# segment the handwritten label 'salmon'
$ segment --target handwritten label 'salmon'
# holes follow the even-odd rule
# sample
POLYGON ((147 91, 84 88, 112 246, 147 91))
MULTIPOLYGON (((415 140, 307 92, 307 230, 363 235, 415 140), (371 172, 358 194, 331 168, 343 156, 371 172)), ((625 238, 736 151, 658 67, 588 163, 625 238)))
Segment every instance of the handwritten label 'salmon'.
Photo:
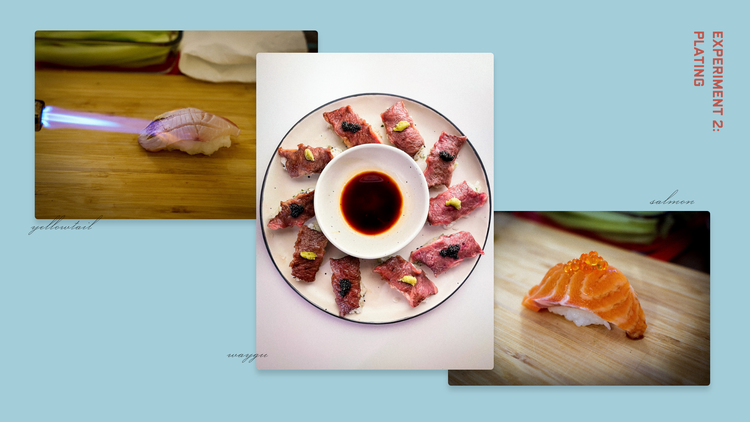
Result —
POLYGON ((693 204, 696 202, 693 200, 679 200, 670 201, 671 198, 675 196, 678 192, 678 190, 675 190, 667 199, 663 201, 657 200, 653 200, 649 203, 652 204, 672 205, 683 204, 693 204))

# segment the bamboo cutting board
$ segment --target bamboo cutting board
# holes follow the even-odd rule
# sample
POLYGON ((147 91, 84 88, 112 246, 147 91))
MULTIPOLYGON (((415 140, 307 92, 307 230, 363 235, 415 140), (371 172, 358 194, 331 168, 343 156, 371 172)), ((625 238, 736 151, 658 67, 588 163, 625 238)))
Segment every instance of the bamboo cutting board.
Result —
POLYGON ((663 262, 501 213, 495 213, 495 362, 493 371, 449 371, 449 385, 708 385, 710 381, 710 302, 709 275, 668 263, 663 262), (534 312, 520 305, 524 295, 543 278, 549 268, 560 262, 566 262, 594 249, 629 279, 644 310, 648 327, 642 340, 629 340, 623 331, 613 326, 610 332, 603 326, 578 327, 563 317, 546 311, 534 312))
POLYGON ((192 156, 180 151, 147 152, 137 143, 137 134, 108 132, 78 129, 43 129, 35 134, 35 216, 39 219, 52 219, 61 216, 72 219, 119 218, 163 219, 178 218, 200 219, 209 218, 242 219, 255 218, 255 84, 217 84, 199 81, 180 75, 52 70, 36 71, 35 97, 48 105, 76 111, 150 120, 167 111, 188 107, 195 107, 227 118, 239 126, 241 133, 229 148, 222 148, 209 157, 201 154, 192 156))

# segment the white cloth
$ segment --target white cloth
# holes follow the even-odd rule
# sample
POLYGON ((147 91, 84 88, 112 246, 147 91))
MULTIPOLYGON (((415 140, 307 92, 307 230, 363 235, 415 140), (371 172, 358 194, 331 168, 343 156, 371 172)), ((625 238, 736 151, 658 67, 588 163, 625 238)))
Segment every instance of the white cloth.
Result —
POLYGON ((256 54, 260 52, 307 52, 307 46, 303 31, 185 31, 181 44, 181 56, 178 66, 182 73, 196 79, 214 82, 236 82, 251 83, 256 81, 256 54))

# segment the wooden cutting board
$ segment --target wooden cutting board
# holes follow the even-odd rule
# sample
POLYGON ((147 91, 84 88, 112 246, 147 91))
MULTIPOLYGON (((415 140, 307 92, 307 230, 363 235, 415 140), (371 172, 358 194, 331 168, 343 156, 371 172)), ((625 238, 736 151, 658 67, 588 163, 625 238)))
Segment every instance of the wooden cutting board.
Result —
POLYGON ((72 219, 119 218, 165 219, 178 218, 200 219, 209 218, 244 219, 255 218, 255 84, 217 84, 199 81, 180 75, 50 70, 36 71, 35 98, 45 101, 46 105, 83 112, 151 120, 164 112, 185 107, 194 107, 228 118, 239 126, 241 133, 229 148, 222 148, 209 157, 201 154, 192 156, 180 151, 147 152, 137 143, 137 134, 108 132, 78 129, 43 129, 35 134, 35 214, 37 219, 51 219, 61 216, 72 219))
POLYGON ((501 213, 495 213, 495 363, 493 371, 449 371, 449 385, 709 385, 710 379, 710 275, 663 262, 501 213), (549 268, 560 262, 565 262, 595 249, 610 264, 624 273, 637 293, 649 325, 642 340, 631 340, 616 326, 609 331, 603 326, 578 327, 563 317, 546 311, 534 312, 522 306, 521 301, 530 288, 539 283, 549 268))

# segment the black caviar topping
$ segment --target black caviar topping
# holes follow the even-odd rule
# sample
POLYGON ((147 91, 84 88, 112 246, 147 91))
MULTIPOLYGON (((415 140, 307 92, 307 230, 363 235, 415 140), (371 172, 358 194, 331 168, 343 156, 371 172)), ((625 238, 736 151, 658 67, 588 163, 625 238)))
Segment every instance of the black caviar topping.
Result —
POLYGON ((454 259, 459 259, 458 254, 458 253, 460 249, 460 245, 456 244, 455 245, 451 245, 448 247, 440 251, 440 256, 443 257, 450 257, 454 259))
POLYGON ((347 295, 350 290, 352 285, 349 279, 341 279, 339 283, 340 290, 339 291, 339 295, 343 297, 347 295))
POLYGON ((439 156, 442 160, 447 161, 449 162, 454 160, 455 158, 455 156, 450 154, 445 151, 440 151, 439 154, 439 156))
POLYGON ((304 211, 304 207, 298 204, 291 204, 290 206, 291 216, 292 218, 296 218, 301 215, 304 211))
POLYGON ((350 132, 355 133, 361 130, 361 126, 358 124, 352 123, 346 122, 348 121, 343 121, 342 126, 342 130, 350 132))

